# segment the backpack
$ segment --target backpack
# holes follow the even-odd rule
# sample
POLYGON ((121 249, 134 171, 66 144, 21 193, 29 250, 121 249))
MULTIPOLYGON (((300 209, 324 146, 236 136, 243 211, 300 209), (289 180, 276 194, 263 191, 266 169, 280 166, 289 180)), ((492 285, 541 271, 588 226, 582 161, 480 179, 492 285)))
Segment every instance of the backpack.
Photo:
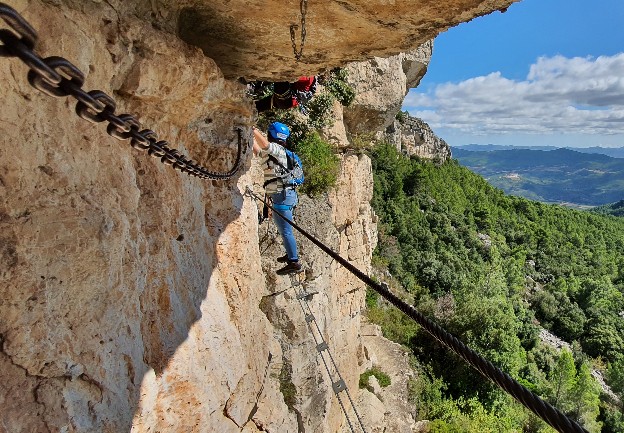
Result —
POLYGON ((304 174, 301 160, 297 154, 288 149, 284 149, 286 154, 287 164, 286 166, 282 165, 276 158, 270 155, 269 159, 276 165, 275 170, 276 177, 265 182, 264 187, 273 182, 281 181, 284 187, 288 186, 297 187, 304 183, 304 174))
POLYGON ((315 76, 311 76, 309 77, 302 77, 296 82, 292 84, 294 91, 295 106, 299 106, 300 110, 305 114, 307 114, 307 110, 306 105, 312 98, 316 92, 317 88, 317 81, 315 76))

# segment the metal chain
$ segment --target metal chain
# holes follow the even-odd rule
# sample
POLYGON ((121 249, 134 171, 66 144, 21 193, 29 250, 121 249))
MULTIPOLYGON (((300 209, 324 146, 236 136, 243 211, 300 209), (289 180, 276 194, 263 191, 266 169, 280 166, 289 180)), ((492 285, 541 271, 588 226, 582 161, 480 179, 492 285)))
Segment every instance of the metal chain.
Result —
MULTIPOLYGON (((417 323, 428 333, 438 341, 460 357, 485 378, 497 385, 560 433, 588 433, 588 431, 576 422, 529 390, 509 375, 440 326, 390 291, 388 287, 378 283, 349 262, 322 242, 288 219, 273 207, 267 204, 269 208, 305 237, 348 270, 359 279, 377 292, 396 307, 417 323)), ((263 200, 247 187, 246 194, 259 201, 263 200)))
POLYGON ((290 34, 292 46, 295 58, 298 63, 302 56, 307 32, 306 27, 307 4, 307 0, 300 0, 301 26, 301 36, 300 38, 301 42, 299 51, 297 48, 295 32, 299 25, 295 24, 290 25, 290 34))
POLYGON ((135 149, 146 150, 149 155, 160 159, 163 163, 191 176, 203 179, 224 180, 233 177, 241 166, 242 155, 246 153, 247 147, 242 145, 242 129, 237 128, 238 142, 237 156, 232 168, 225 172, 213 172, 171 147, 167 141, 159 140, 155 132, 149 129, 142 129, 141 123, 133 116, 129 114, 115 115, 116 103, 114 99, 100 90, 86 91, 82 89, 85 79, 83 72, 65 58, 56 56, 42 58, 34 52, 38 37, 36 31, 22 16, 9 6, 0 2, 0 17, 11 29, 0 29, 0 57, 17 57, 29 67, 27 78, 31 86, 50 96, 59 97, 73 96, 78 102, 75 111, 78 116, 93 123, 108 122, 106 131, 111 136, 119 140, 130 140, 130 145, 135 149))

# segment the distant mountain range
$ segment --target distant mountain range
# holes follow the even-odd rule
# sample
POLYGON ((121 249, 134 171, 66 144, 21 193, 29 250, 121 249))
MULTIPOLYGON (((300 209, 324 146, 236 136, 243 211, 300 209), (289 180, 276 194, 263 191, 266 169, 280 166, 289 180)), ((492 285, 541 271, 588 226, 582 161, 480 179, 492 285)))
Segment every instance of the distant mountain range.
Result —
MULTIPOLYGON (((474 151, 486 151, 509 150, 519 149, 538 150, 550 151, 553 150, 561 149, 561 147, 549 146, 514 146, 489 144, 485 145, 477 144, 469 144, 465 145, 455 146, 451 149, 458 149, 474 151)), ((563 147, 563 149, 571 150, 582 153, 590 153, 606 155, 616 158, 624 158, 624 147, 610 148, 595 146, 594 147, 582 148, 563 147)))
POLYGON ((468 145, 452 147, 452 155, 463 165, 487 179, 491 184, 503 190, 507 193, 539 201, 583 207, 603 205, 617 202, 624 199, 624 148, 597 148, 577 149, 546 147, 537 148, 533 147, 520 148, 516 147, 491 145, 468 145), (608 152, 619 157, 607 155, 603 152, 608 152))

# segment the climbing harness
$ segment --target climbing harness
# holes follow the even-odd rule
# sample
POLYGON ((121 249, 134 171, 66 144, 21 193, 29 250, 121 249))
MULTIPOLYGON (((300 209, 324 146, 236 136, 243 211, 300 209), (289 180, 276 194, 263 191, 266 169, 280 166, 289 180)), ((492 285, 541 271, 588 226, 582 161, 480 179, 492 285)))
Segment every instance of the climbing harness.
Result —
POLYGON ((305 178, 301 160, 296 153, 288 149, 285 149, 287 165, 283 165, 275 156, 271 155, 268 156, 269 161, 273 164, 273 168, 275 177, 266 180, 263 185, 264 188, 273 183, 280 183, 283 188, 296 188, 303 184, 305 178))
MULTIPOLYGON (((560 433, 588 433, 588 431, 554 407, 536 395, 475 351, 471 349, 456 337, 428 318, 391 292, 388 287, 376 282, 327 246, 293 222, 287 219, 271 205, 267 204, 269 208, 309 240, 348 270, 359 279, 374 290, 417 323, 433 337, 460 357, 484 377, 497 385, 509 394, 560 433)), ((262 201, 260 197, 247 187, 246 194, 258 201, 262 201)))
POLYGON ((298 24, 290 24, 290 32, 291 42, 295 58, 298 63, 302 57, 306 36, 307 32, 306 28, 307 0, 300 0, 301 25, 300 46, 299 51, 297 48, 295 32, 298 27, 298 24))
POLYGON ((129 114, 115 115, 116 103, 112 97, 99 90, 86 91, 82 89, 85 79, 85 74, 65 58, 56 56, 42 58, 34 51, 38 37, 36 31, 22 16, 9 6, 0 2, 0 17, 11 29, 0 29, 0 57, 17 57, 30 68, 27 78, 31 86, 50 96, 57 97, 73 96, 78 101, 75 111, 78 116, 93 123, 108 122, 107 133, 118 140, 131 140, 130 144, 134 149, 147 150, 149 155, 160 159, 163 164, 170 165, 186 174, 203 179, 224 180, 233 177, 241 166, 242 155, 246 153, 247 146, 243 146, 241 129, 237 128, 238 140, 237 156, 232 168, 225 172, 213 172, 171 147, 167 141, 159 140, 156 133, 149 129, 142 129, 141 123, 133 116, 129 114))
POLYGON ((347 386, 339 370, 327 343, 323 337, 320 327, 307 300, 313 295, 306 292, 306 288, 298 289, 302 284, 299 274, 291 275, 291 284, 295 291, 296 296, 304 316, 306 324, 314 340, 316 349, 319 354, 332 385, 332 389, 337 399, 352 433, 356 431, 341 396, 342 393, 345 393, 358 422, 360 428, 363 433, 367 433, 347 386), (328 364, 325 354, 326 354, 330 362, 328 364), (332 368, 336 374, 332 374, 332 368))

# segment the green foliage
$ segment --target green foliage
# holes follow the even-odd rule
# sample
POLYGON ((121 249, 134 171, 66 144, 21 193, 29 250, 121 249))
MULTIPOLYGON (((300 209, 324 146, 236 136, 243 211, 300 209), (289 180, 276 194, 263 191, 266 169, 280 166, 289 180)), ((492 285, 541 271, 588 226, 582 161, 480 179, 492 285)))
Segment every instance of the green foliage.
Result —
POLYGON ((273 95, 274 91, 274 83, 270 82, 265 82, 262 81, 250 83, 251 88, 248 87, 247 93, 251 98, 255 100, 259 100, 269 96, 273 95))
POLYGON ((333 120, 333 103, 337 100, 344 105, 349 105, 355 97, 355 92, 348 84, 346 80, 347 76, 346 70, 338 69, 332 71, 324 80, 325 91, 316 94, 307 104, 307 116, 301 115, 297 109, 280 110, 278 109, 264 112, 260 114, 257 123, 258 127, 265 131, 270 123, 277 121, 287 124, 291 131, 291 135, 288 140, 288 146, 296 151, 302 160, 306 180, 301 188, 302 192, 314 195, 324 192, 335 185, 339 172, 340 162, 331 145, 320 138, 317 130, 330 126, 333 120))
POLYGON ((368 306, 367 316, 371 322, 375 323, 381 326, 383 335, 393 341, 409 346, 413 338, 420 332, 420 328, 415 324, 413 320, 400 311, 395 308, 388 307, 386 304, 381 306, 368 306))
POLYGON ((459 433, 470 432, 478 433, 485 432, 497 433, 501 432, 514 433, 522 430, 528 421, 528 416, 521 407, 508 399, 497 407, 496 411, 487 409, 477 398, 463 398, 453 399, 446 396, 446 386, 443 380, 423 372, 410 381, 408 387, 410 401, 415 405, 417 419, 427 419, 432 421, 428 424, 428 432, 455 432, 459 433))
POLYGON ((321 138, 316 132, 307 135, 295 145, 295 151, 301 158, 304 170, 305 180, 300 190, 311 195, 315 195, 326 191, 331 187, 335 185, 340 169, 340 160, 334 153, 332 146, 321 138))
POLYGON ((551 387, 549 392, 551 403, 556 407, 561 407, 562 411, 567 409, 562 406, 564 402, 569 404, 570 396, 575 383, 576 369, 571 352, 563 350, 558 358, 554 367, 549 376, 550 384, 551 387))
POLYGON ((373 366, 372 368, 367 370, 360 375, 359 384, 359 388, 364 389, 362 388, 368 389, 371 393, 373 390, 368 383, 370 376, 374 376, 377 380, 379 384, 382 388, 389 386, 391 383, 391 378, 377 366, 373 366))
POLYGON ((585 427, 591 433, 600 433, 602 425, 597 419, 599 414, 600 396, 601 389, 597 382, 592 378, 590 368, 588 363, 582 363, 579 369, 574 385, 571 390, 571 408, 570 413, 571 417, 585 427))
POLYGON ((354 101, 356 94, 354 89, 348 82, 348 73, 346 69, 340 68, 336 68, 331 71, 328 76, 323 82, 323 84, 330 94, 344 106, 349 106, 354 101))
POLYGON ((358 153, 367 153, 371 151, 377 142, 373 134, 363 133, 353 134, 350 139, 350 147, 348 147, 358 153))
POLYGON ((405 111, 398 111, 395 117, 397 121, 401 124, 404 124, 405 122, 409 117, 409 113, 406 109, 405 111))
POLYGON ((613 391, 619 394, 620 398, 624 401, 624 356, 618 355, 609 365, 607 371, 607 376, 608 382, 613 391))
POLYGON ((603 425, 601 433, 620 433, 624 432, 624 412, 618 408, 611 407, 604 404, 601 410, 601 418, 603 425))
MULTIPOLYGON (((603 358, 610 362, 609 376, 617 388, 621 375, 621 358, 624 354, 624 263, 624 220, 535 202, 506 195, 452 160, 438 166, 414 157, 406 158, 389 144, 380 144, 371 151, 374 179, 373 207, 380 218, 378 246, 374 256, 376 265, 383 266, 399 281, 418 310, 440 324, 535 392, 549 399, 594 433, 621 422, 606 409, 598 420, 599 391, 589 372, 588 355, 603 358), (573 343, 574 353, 566 352, 560 355, 537 340, 538 324, 573 343)), ((370 320, 381 325, 385 336, 410 347, 431 378, 417 380, 412 386, 419 417, 435 420, 431 425, 442 431, 502 431, 553 432, 539 420, 514 406, 501 391, 474 374, 461 360, 450 354, 397 311, 377 302, 366 312, 370 320), (504 425, 492 427, 490 416, 495 413, 504 425)))
POLYGON ((316 195, 326 191, 335 185, 340 169, 340 160, 335 154, 332 145, 324 141, 312 126, 294 110, 277 110, 264 113, 259 117, 257 124, 261 130, 266 130, 269 124, 275 121, 281 122, 289 126, 291 133, 287 145, 297 153, 302 161, 305 177, 305 181, 299 191, 312 195, 316 195))
POLYGON ((347 80, 348 73, 345 69, 338 68, 331 71, 327 76, 322 78, 323 91, 319 92, 307 103, 308 123, 312 128, 321 129, 333 125, 333 107, 335 100, 344 106, 349 106, 355 98, 355 90, 349 84, 347 80))
POLYGON ((309 124, 311 127, 319 129, 333 125, 333 119, 332 115, 333 111, 333 105, 335 98, 331 93, 325 92, 321 92, 316 95, 307 104, 309 120, 309 124))
POLYGON ((377 292, 372 289, 368 287, 366 289, 366 293, 365 300, 367 308, 373 308, 377 307, 380 296, 377 292))
POLYGON ((621 216, 620 217, 624 216, 624 200, 617 201, 618 202, 601 206, 598 206, 591 209, 591 211, 597 213, 605 215, 621 216))

